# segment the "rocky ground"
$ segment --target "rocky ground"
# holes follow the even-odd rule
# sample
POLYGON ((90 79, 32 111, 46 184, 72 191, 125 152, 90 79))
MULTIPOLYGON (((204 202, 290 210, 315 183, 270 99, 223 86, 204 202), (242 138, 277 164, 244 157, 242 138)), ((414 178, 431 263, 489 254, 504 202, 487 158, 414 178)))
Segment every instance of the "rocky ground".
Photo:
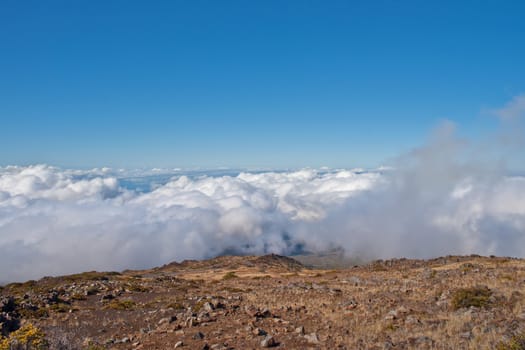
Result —
POLYGON ((366 265, 337 270, 307 268, 296 260, 275 255, 258 257, 221 257, 209 260, 174 263, 150 270, 115 273, 90 272, 7 285, 0 289, 0 326, 2 334, 0 349, 18 348, 12 344, 33 343, 33 348, 68 349, 255 349, 270 347, 292 349, 525 349, 525 260, 475 256, 463 257, 450 256, 426 261, 402 259, 374 262, 366 265))

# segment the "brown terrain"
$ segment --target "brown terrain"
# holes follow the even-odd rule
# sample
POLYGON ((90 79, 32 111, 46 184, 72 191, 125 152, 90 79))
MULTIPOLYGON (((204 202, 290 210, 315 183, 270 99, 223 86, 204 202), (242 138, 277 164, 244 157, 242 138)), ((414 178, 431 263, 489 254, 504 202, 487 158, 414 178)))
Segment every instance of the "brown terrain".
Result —
POLYGON ((257 257, 219 257, 211 260, 174 263, 150 270, 115 273, 92 272, 11 284, 0 288, 0 350, 11 349, 253 349, 272 347, 283 349, 525 349, 525 261, 520 259, 471 256, 450 256, 429 260, 395 259, 335 270, 308 268, 293 259, 275 255, 257 257))

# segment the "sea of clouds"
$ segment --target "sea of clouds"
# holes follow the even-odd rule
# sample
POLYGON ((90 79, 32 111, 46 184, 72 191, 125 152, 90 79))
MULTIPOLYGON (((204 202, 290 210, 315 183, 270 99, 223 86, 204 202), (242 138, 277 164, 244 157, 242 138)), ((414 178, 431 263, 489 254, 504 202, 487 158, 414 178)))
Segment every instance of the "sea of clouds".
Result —
POLYGON ((304 245, 315 249, 328 246, 329 242, 309 228, 310 224, 322 226, 323 219, 351 198, 374 187, 382 179, 379 173, 360 173, 353 171, 320 172, 312 169, 290 172, 240 173, 235 176, 197 176, 175 175, 164 184, 155 186, 149 191, 130 190, 131 185, 123 187, 120 180, 109 171, 94 171, 86 172, 63 170, 45 165, 23 167, 13 166, 0 168, 0 276, 3 281, 18 280, 95 269, 100 270, 150 267, 175 260, 213 257, 226 251, 239 254, 292 253, 304 245))
MULTIPOLYGON (((494 147, 474 147, 458 137, 451 123, 445 123, 430 138, 427 144, 392 161, 392 167, 372 170, 347 170, 307 169, 283 172, 192 172, 151 170, 147 172, 129 172, 109 169, 67 170, 45 165, 0 167, 0 283, 89 270, 119 270, 157 266, 174 260, 208 258, 225 253, 248 254, 313 252, 342 247, 347 255, 363 258, 420 257, 473 253, 525 257, 525 177, 507 174, 497 156, 486 157, 494 147)), ((502 119, 512 119, 513 113, 523 113, 525 105, 519 98, 502 111, 502 119)), ((521 136, 513 139, 521 146, 521 136)))

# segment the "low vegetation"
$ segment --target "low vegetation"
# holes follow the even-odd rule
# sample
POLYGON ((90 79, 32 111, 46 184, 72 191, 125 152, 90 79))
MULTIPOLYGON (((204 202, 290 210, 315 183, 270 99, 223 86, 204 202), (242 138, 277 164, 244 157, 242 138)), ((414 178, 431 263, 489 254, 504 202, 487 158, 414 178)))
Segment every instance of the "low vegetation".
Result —
POLYGON ((121 274, 118 272, 106 272, 88 271, 90 272, 86 272, 77 274, 68 275, 63 277, 66 281, 86 281, 84 280, 101 281, 108 280, 111 278, 109 277, 118 276, 121 274))
POLYGON ((238 277, 235 272, 231 271, 229 272, 228 272, 221 278, 224 280, 228 280, 233 279, 238 277))
POLYGON ((8 337, 0 338, 0 350, 43 350, 48 349, 48 342, 46 341, 44 332, 40 329, 36 327, 32 324, 28 324, 15 331, 10 333, 8 337))
POLYGON ((522 334, 515 335, 507 342, 500 342, 497 347, 497 350, 525 350, 525 333, 520 333, 522 334))
POLYGON ((490 305, 490 298, 492 294, 491 290, 486 287, 474 287, 470 288, 463 288, 456 291, 453 295, 452 299, 451 304, 454 310, 457 310, 462 308, 475 307, 481 308, 482 307, 486 307, 490 305))

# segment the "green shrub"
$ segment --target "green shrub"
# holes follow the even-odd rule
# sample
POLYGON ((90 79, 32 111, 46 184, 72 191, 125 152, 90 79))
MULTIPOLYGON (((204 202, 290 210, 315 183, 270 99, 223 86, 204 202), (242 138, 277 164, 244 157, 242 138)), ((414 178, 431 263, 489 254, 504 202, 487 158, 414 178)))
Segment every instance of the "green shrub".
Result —
POLYGON ((105 347, 101 346, 102 345, 91 344, 85 349, 88 350, 105 350, 105 347))
POLYGON ((45 318, 49 317, 49 312, 44 308, 20 308, 18 311, 19 313, 22 318, 31 319, 45 318))
POLYGON ((525 334, 518 334, 511 338, 511 340, 507 342, 501 342, 497 345, 496 349, 499 350, 525 350, 525 334))
POLYGON ((467 308, 472 306, 477 307, 486 307, 490 305, 490 299, 492 292, 486 287, 473 287, 469 288, 463 288, 458 290, 453 294, 452 299, 452 307, 455 311, 461 308, 467 308))
POLYGON ((251 289, 246 289, 246 290, 234 287, 224 287, 223 290, 228 292, 231 293, 241 293, 250 292, 253 290, 251 289))
POLYGON ((71 299, 73 300, 80 301, 86 300, 87 298, 84 294, 80 293, 75 293, 71 295, 71 299))
POLYGON ((67 304, 63 303, 55 303, 57 304, 52 304, 50 307, 50 309, 56 312, 63 313, 69 312, 70 309, 71 311, 71 306, 67 304))
MULTIPOLYGON (((271 279, 272 277, 269 275, 260 275, 252 277, 253 280, 267 279, 271 279)), ((291 274, 284 277, 295 277, 299 275, 295 273, 293 274, 291 274)))
POLYGON ((194 304, 193 309, 192 307, 193 312, 197 312, 197 313, 201 311, 204 305, 207 301, 208 300, 202 299, 194 304))
POLYGON ((103 308, 106 308, 104 309, 124 310, 130 310, 135 308, 136 307, 136 303, 134 301, 130 300, 113 300, 103 308))
POLYGON ((231 271, 227 273, 222 277, 223 280, 227 280, 235 278, 239 278, 238 277, 235 273, 236 272, 231 271))
POLYGON ((148 292, 152 289, 151 288, 144 286, 140 284, 134 283, 135 284, 130 284, 127 289, 133 292, 148 292))
POLYGON ((168 304, 167 303, 166 308, 172 308, 176 310, 184 310, 185 308, 183 304, 179 302, 172 302, 168 304))
POLYGON ((121 274, 118 272, 106 272, 88 271, 90 272, 85 272, 77 274, 67 275, 69 276, 64 276, 64 280, 72 282, 79 281, 84 281, 89 280, 96 281, 109 280, 109 277, 114 276, 118 276, 121 274))

